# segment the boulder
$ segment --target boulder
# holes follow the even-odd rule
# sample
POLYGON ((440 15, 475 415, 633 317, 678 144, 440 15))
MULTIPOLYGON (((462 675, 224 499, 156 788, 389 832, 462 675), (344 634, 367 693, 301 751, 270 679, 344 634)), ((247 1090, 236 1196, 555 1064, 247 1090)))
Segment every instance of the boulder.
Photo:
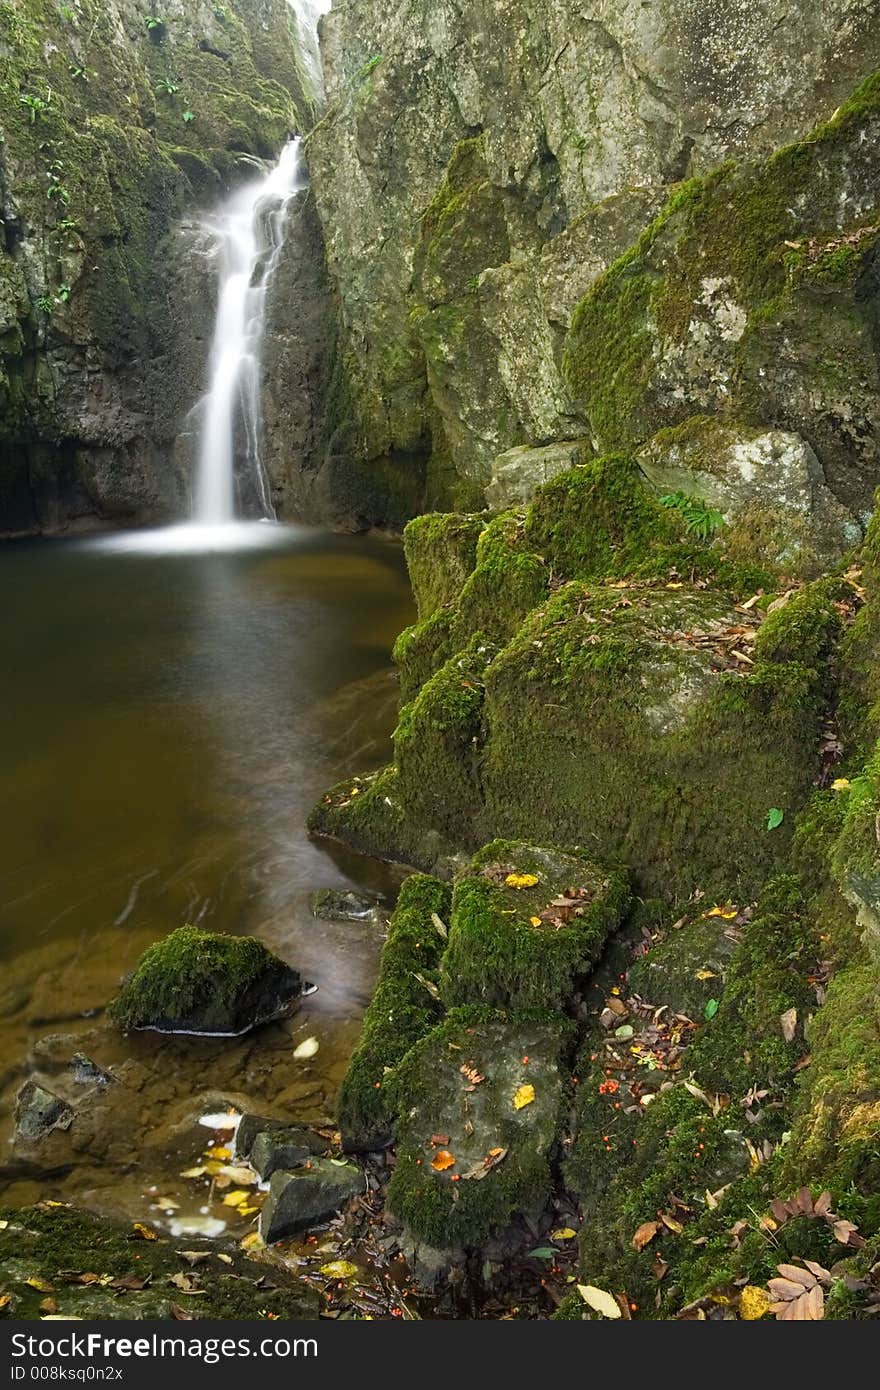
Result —
POLYGON ((317 1159, 307 1167, 294 1172, 276 1171, 272 1175, 268 1196, 260 1214, 260 1233, 265 1243, 270 1244, 309 1228, 334 1214, 351 1198, 365 1190, 365 1180, 361 1171, 352 1164, 326 1159, 317 1159))
POLYGON ((552 1187, 551 1163, 563 1090, 562 1054, 569 1039, 569 1023, 546 1012, 540 1017, 472 1008, 455 1010, 408 1053, 393 1079, 399 1110, 397 1160, 389 1190, 388 1205, 417 1241, 441 1250, 478 1246, 490 1235, 504 1229, 517 1214, 535 1218, 543 1208, 552 1187))
POLYGON ((213 1036, 238 1036, 265 1022, 284 1016, 305 987, 300 973, 280 960, 255 938, 218 935, 186 925, 148 949, 110 1007, 111 1015, 121 1028, 213 1036))
POLYGON ((650 1003, 665 1004, 672 1014, 683 1014, 696 1021, 702 1021, 707 1003, 721 994, 728 965, 737 948, 738 935, 727 933, 724 920, 717 918, 690 924, 672 932, 633 965, 629 973, 628 989, 650 1003))
POLYGON ((274 1128, 260 1132, 255 1138, 250 1152, 250 1163, 265 1181, 277 1170, 282 1169, 289 1171, 307 1164, 314 1157, 327 1151, 328 1143, 322 1137, 302 1127, 292 1126, 279 1129, 274 1128))
POLYGON ((15 1111, 15 1138, 17 1142, 37 1142, 56 1129, 67 1130, 74 1120, 74 1110, 67 1102, 35 1081, 30 1079, 18 1092, 15 1111))
POLYGON ((486 498, 490 507, 498 511, 528 503, 540 486, 583 461, 585 447, 589 454, 589 443, 582 440, 576 440, 540 447, 518 447, 510 449, 497 456, 492 464, 491 477, 486 487, 486 498))
POLYGON ((520 842, 498 840, 482 849, 455 885, 448 947, 441 968, 441 992, 446 1005, 485 1004, 507 1008, 565 1010, 577 986, 596 962, 611 932, 620 924, 630 899, 626 876, 601 869, 584 851, 542 847, 520 842))

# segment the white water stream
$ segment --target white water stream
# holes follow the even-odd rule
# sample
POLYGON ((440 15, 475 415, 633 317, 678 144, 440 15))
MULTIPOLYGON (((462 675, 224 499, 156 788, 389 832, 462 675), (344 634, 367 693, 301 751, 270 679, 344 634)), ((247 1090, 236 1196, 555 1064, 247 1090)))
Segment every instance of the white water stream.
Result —
POLYGON ((264 334, 267 289, 283 246, 284 223, 289 200, 304 184, 299 139, 287 143, 275 165, 262 177, 236 190, 205 227, 214 238, 219 280, 217 311, 209 365, 210 387, 202 403, 202 426, 198 458, 194 518, 197 523, 214 526, 232 522, 236 515, 236 453, 242 448, 247 478, 256 491, 263 517, 275 517, 262 457, 261 357, 264 334))
MULTIPOLYGON (((229 527, 239 515, 237 477, 241 478, 248 501, 255 499, 263 518, 275 519, 270 486, 262 458, 263 432, 261 365, 265 330, 267 293, 284 244, 286 217, 291 197, 306 185, 299 138, 287 143, 275 165, 261 177, 236 190, 203 226, 212 238, 218 273, 217 311, 209 362, 209 388, 201 403, 201 422, 192 520, 200 527, 229 527)), ((304 55, 319 99, 322 86, 317 27, 320 16, 330 11, 330 0, 288 0, 298 21, 304 55)))

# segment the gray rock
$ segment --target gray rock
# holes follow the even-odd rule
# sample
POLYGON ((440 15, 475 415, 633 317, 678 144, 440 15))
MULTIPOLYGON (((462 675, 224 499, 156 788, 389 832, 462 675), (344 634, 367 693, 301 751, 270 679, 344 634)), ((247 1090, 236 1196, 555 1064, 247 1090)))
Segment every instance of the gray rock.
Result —
POLYGON ((301 1127, 293 1127, 265 1130, 256 1135, 250 1151, 250 1162, 264 1180, 280 1169, 290 1171, 308 1163, 313 1157, 325 1153, 328 1147, 327 1141, 311 1131, 301 1127))
POLYGON ((310 905, 314 916, 319 919, 334 921, 364 921, 380 916, 379 904, 376 899, 351 890, 324 889, 311 894, 310 905))
POLYGON ((55 1129, 67 1130, 74 1120, 74 1110, 67 1102, 33 1080, 25 1083, 17 1095, 15 1112, 16 1140, 35 1142, 40 1140, 55 1129))
POLYGON ((815 451, 801 436, 779 429, 763 430, 700 418, 674 431, 662 431, 637 455, 643 472, 659 493, 680 492, 702 500, 721 511, 729 525, 760 515, 770 525, 768 562, 785 564, 801 571, 819 570, 836 560, 862 538, 862 530, 855 517, 831 494, 815 451))
POLYGON ((69 1067, 73 1074, 73 1079, 77 1084, 106 1086, 112 1083, 114 1078, 81 1052, 77 1052, 70 1058, 69 1067))
POLYGON ((551 445, 540 448, 519 447, 507 451, 496 458, 492 466, 492 476, 486 488, 486 499, 492 509, 501 510, 529 503, 537 488, 558 475, 585 461, 591 451, 588 442, 581 440, 551 445))
POLYGON ((667 1005, 672 1013, 682 1013, 697 1021, 702 1020, 709 998, 720 998, 729 962, 737 948, 737 941, 726 934, 724 921, 717 919, 695 923, 674 931, 635 963, 629 973, 629 989, 650 1003, 667 1005), (698 979, 698 972, 712 971, 711 979, 698 979))
POLYGON ((276 1171, 271 1178, 269 1194, 260 1215, 260 1234, 268 1245, 302 1231, 334 1214, 351 1198, 365 1190, 365 1180, 361 1171, 350 1163, 336 1163, 327 1159, 318 1159, 308 1168, 294 1172, 276 1171))
POLYGON ((257 1135, 271 1131, 277 1131, 285 1129, 285 1121, 246 1113, 241 1116, 236 1132, 235 1143, 235 1154, 238 1158, 249 1159, 257 1135))

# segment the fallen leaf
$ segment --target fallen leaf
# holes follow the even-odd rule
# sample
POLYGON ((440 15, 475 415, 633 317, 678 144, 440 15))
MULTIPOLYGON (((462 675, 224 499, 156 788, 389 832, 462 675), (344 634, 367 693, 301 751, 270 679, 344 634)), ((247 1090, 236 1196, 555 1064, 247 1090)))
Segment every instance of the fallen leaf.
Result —
POLYGON ((40 1301, 39 1308, 40 1312, 44 1314, 55 1314, 58 1310, 58 1305, 55 1299, 51 1297, 47 1297, 40 1301))
POLYGON ((780 1023, 784 1039, 787 1043, 791 1043, 794 1039, 797 1027, 798 1016, 798 1012, 796 1008, 792 1007, 783 1013, 780 1017, 780 1023))
POLYGON ((577 1289, 584 1302, 594 1311, 609 1319, 618 1319, 622 1316, 620 1308, 616 1300, 610 1293, 591 1285, 578 1284, 577 1289))
POLYGON ((767 814, 766 827, 767 831, 772 831, 782 825, 785 816, 785 812, 778 808, 771 808, 767 814))
POLYGON ((241 1165, 223 1165, 219 1171, 219 1175, 231 1182, 243 1185, 254 1186, 260 1181, 257 1173, 247 1166, 241 1165))
POLYGON ((574 1238, 577 1233, 574 1228, 564 1227, 551 1232, 551 1239, 558 1241, 566 1241, 574 1238))
POLYGON ((517 890, 521 890, 533 887, 540 881, 535 874, 529 874, 509 873, 505 879, 506 886, 517 890))
POLYGON ((661 1213, 660 1219, 664 1226, 670 1231, 676 1234, 682 1234, 684 1227, 679 1221, 668 1213, 661 1213))
POLYGON ((537 916, 531 916, 530 919, 530 924, 534 927, 540 927, 542 924, 542 919, 537 916))
POLYGON ((189 1179, 196 1179, 208 1173, 208 1169, 204 1166, 197 1166, 181 1172, 180 1176, 189 1179))
POLYGON ((431 1166, 435 1171, 442 1172, 455 1165, 456 1161, 454 1155, 447 1150, 441 1148, 432 1160, 431 1166))
POLYGON ((437 913, 431 913, 431 919, 432 923, 436 930, 443 940, 448 940, 448 930, 445 924, 437 913))
POLYGON ((209 1147, 206 1152, 207 1157, 224 1162, 232 1158, 232 1152, 230 1148, 224 1145, 216 1145, 209 1147))
POLYGON ((206 1290, 202 1288, 198 1285, 198 1280, 196 1275, 183 1272, 179 1272, 169 1277, 169 1282, 180 1290, 180 1291, 188 1296, 196 1296, 205 1294, 206 1290))
POLYGON ((223 1204, 232 1207, 242 1207, 250 1201, 251 1194, 245 1190, 237 1189, 226 1194, 223 1198, 223 1204))
POLYGON ((641 1224, 635 1232, 632 1238, 632 1246, 636 1251, 640 1251, 654 1239, 661 1227, 659 1222, 655 1221, 649 1221, 641 1224))
POLYGON ((697 971, 696 970, 694 978, 700 981, 704 981, 715 978, 717 973, 707 969, 701 969, 697 971))
POLYGON ((851 789, 851 783, 849 779, 843 778, 838 778, 833 781, 831 785, 832 791, 839 792, 851 789))
POLYGON ((264 1244, 263 1240, 258 1231, 252 1231, 239 1242, 239 1248, 245 1252, 263 1248, 264 1244))
POLYGON ((193 1320, 193 1314, 186 1311, 178 1305, 171 1303, 169 1306, 170 1317, 174 1320, 193 1320))
POLYGON ((133 1236, 148 1241, 154 1241, 158 1240, 158 1234, 153 1229, 141 1222, 134 1222, 132 1228, 133 1236))
POLYGON ((54 1292, 54 1285, 48 1281, 38 1276, 31 1276, 26 1278, 24 1282, 33 1289, 43 1293, 50 1293, 54 1292))
POLYGON ((705 1007, 704 1014, 707 1021, 709 1021, 717 1014, 719 1006, 719 1001, 713 997, 707 1003, 705 1007))
POLYGON ((513 1102, 514 1109, 518 1111, 534 1102, 535 1098, 535 1087, 530 1083, 525 1083, 518 1087, 514 1095, 513 1102))
POLYGON ((330 1262, 320 1267, 320 1273, 328 1278, 347 1280, 356 1277, 359 1271, 357 1265, 342 1259, 330 1262))
POLYGON ((758 1320, 765 1316, 771 1306, 771 1297, 765 1289, 753 1285, 748 1285, 741 1291, 739 1311, 741 1320, 758 1320))
POLYGON ((193 1251, 179 1250, 174 1252, 191 1266, 195 1266, 210 1260, 212 1251, 193 1251))
POLYGON ((318 1039, 314 1037, 308 1037, 294 1049, 293 1056, 294 1060, 303 1060, 308 1059, 316 1055, 319 1050, 320 1045, 318 1039))
POLYGON ((737 917, 739 909, 735 906, 726 905, 722 906, 715 906, 704 914, 704 918, 720 918, 724 920, 732 920, 737 917))

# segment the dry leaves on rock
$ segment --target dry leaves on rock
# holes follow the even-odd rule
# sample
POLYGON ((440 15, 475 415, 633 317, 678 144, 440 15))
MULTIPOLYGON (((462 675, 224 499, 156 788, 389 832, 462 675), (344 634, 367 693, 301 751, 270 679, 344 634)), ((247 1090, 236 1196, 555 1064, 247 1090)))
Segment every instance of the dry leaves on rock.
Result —
POLYGON ((831 1274, 815 1261, 804 1260, 804 1268, 788 1264, 778 1264, 779 1277, 768 1281, 769 1294, 774 1301, 769 1304, 769 1311, 773 1312, 777 1320, 822 1320, 824 1316, 824 1288, 831 1284, 831 1274))
POLYGON ((640 1251, 653 1240, 662 1227, 659 1221, 649 1221, 641 1224, 635 1232, 632 1238, 632 1246, 636 1251, 640 1251))

